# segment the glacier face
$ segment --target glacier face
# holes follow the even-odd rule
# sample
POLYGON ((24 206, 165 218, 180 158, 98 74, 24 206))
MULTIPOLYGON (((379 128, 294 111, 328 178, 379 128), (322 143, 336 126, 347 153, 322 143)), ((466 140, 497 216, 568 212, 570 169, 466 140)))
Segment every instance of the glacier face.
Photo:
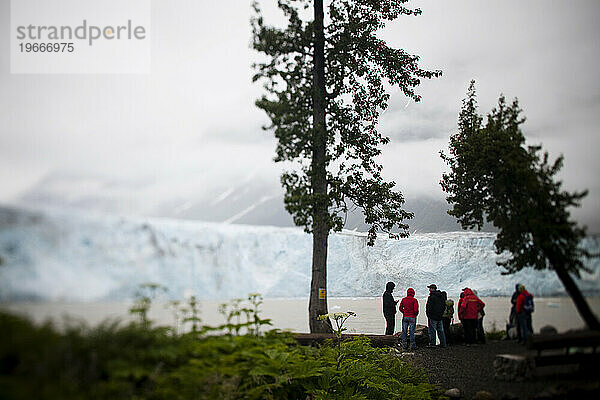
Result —
MULTIPOLYGON (((131 299, 140 283, 156 282, 166 286, 170 297, 179 299, 192 293, 202 299, 228 299, 258 292, 267 297, 307 297, 310 285, 312 238, 299 229, 220 224, 191 221, 119 217, 60 210, 29 211, 0 207, 0 301, 30 300, 95 301, 131 299)), ((423 296, 427 293, 426 285, 434 283, 454 297, 466 286, 476 289, 482 296, 511 295, 516 282, 524 283, 535 296, 565 294, 561 283, 552 271, 537 271, 526 269, 510 276, 502 276, 493 244, 495 234, 466 232, 414 235, 402 240, 378 239, 373 247, 367 246, 364 235, 352 232, 330 235, 328 258, 328 295, 358 297, 380 296, 387 281, 394 281, 400 293, 410 286, 423 296)), ((594 259, 586 262, 593 272, 583 274, 577 285, 587 294, 600 294, 600 260, 594 259)), ((583 245, 598 252, 600 248, 600 237, 588 237, 583 245)))

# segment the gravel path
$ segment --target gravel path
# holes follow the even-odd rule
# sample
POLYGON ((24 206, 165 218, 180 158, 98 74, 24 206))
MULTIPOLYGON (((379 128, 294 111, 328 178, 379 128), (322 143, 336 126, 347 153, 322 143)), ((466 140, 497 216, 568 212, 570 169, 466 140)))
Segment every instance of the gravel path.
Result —
POLYGON ((494 379, 493 360, 497 354, 525 354, 527 349, 513 341, 490 341, 483 345, 458 345, 445 348, 421 348, 413 352, 404 352, 401 356, 413 365, 424 368, 430 376, 430 382, 445 390, 458 387, 465 399, 472 399, 478 391, 486 391, 491 393, 495 399, 521 399, 572 398, 573 394, 580 398, 588 398, 589 394, 595 395, 600 394, 600 381, 597 374, 584 376, 580 373, 573 374, 572 367, 567 368, 563 367, 549 369, 536 369, 536 376, 531 380, 523 382, 502 382, 494 379))

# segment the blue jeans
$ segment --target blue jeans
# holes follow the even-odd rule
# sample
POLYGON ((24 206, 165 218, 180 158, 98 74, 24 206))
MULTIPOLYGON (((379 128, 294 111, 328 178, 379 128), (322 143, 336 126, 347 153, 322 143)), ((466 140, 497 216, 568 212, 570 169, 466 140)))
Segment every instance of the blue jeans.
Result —
POLYGON ((446 341, 444 332, 443 328, 443 324, 441 320, 437 321, 436 320, 428 319, 428 323, 429 343, 431 345, 436 345, 436 330, 440 340, 440 344, 442 347, 446 347, 446 341))
POLYGON ((415 340, 416 318, 408 317, 402 317, 402 330, 401 341, 403 348, 407 348, 408 346, 406 341, 407 331, 409 332, 409 336, 411 349, 415 349, 416 347, 415 340))
POLYGON ((518 328, 521 334, 520 338, 522 342, 527 342, 528 338, 533 334, 532 323, 532 318, 531 313, 523 312, 517 315, 518 323, 518 328))

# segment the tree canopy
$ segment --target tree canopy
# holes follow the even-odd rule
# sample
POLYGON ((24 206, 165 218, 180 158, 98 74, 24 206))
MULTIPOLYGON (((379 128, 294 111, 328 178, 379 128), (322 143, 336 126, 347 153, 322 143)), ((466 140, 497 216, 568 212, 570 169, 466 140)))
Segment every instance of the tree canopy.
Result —
POLYGON ((388 46, 376 33, 388 23, 401 15, 417 16, 422 10, 403 7, 406 1, 334 0, 330 2, 327 23, 324 27, 325 112, 326 120, 323 132, 326 142, 325 164, 327 189, 326 193, 316 193, 312 188, 315 165, 310 163, 315 142, 319 140, 313 128, 313 91, 315 28, 314 20, 306 20, 302 18, 311 2, 300 0, 279 0, 278 5, 287 19, 287 27, 281 28, 266 25, 256 1, 254 5, 257 14, 252 21, 255 49, 267 56, 266 61, 255 64, 255 80, 263 81, 266 94, 255 103, 266 112, 272 123, 265 128, 273 131, 278 140, 275 161, 295 163, 280 179, 285 190, 285 207, 292 215, 295 223, 311 232, 316 202, 325 202, 327 207, 327 228, 338 231, 342 229, 346 213, 353 208, 361 208, 369 227, 369 244, 373 244, 378 232, 388 232, 393 237, 406 236, 408 227, 403 221, 413 215, 402 209, 404 199, 400 191, 394 189, 396 183, 382 179, 382 165, 375 160, 381 153, 381 147, 391 140, 377 131, 377 124, 381 114, 387 107, 390 95, 385 91, 385 82, 400 88, 407 97, 419 102, 420 97, 414 90, 423 78, 433 78, 441 75, 441 71, 429 71, 418 67, 419 57, 388 46))
POLYGON ((422 79, 440 76, 442 71, 429 71, 418 67, 419 57, 388 46, 376 33, 386 24, 402 15, 417 16, 421 10, 403 7, 408 0, 375 1, 371 0, 330 0, 326 19, 323 0, 278 0, 278 6, 288 21, 284 28, 266 25, 257 2, 254 3, 255 15, 252 20, 254 49, 264 54, 265 61, 254 64, 256 81, 262 81, 266 93, 255 103, 270 117, 271 123, 266 129, 272 130, 278 140, 275 162, 287 162, 290 166, 280 179, 285 191, 284 202, 295 223, 313 234, 312 275, 309 306, 309 321, 311 332, 324 332, 328 328, 318 317, 327 313, 326 290, 327 279, 326 274, 327 244, 329 232, 342 230, 348 210, 361 209, 368 227, 368 245, 373 245, 378 233, 385 232, 394 238, 408 235, 408 226, 403 222, 413 216, 402 208, 405 197, 395 189, 395 182, 385 180, 382 175, 383 166, 377 162, 381 147, 391 140, 377 131, 379 116, 387 107, 390 96, 385 89, 385 83, 399 87, 406 96, 417 102, 421 99, 414 89, 422 79), (312 4, 312 20, 308 10, 312 4))
POLYGON ((579 303, 584 300, 569 274, 579 277, 581 271, 588 271, 583 262, 584 258, 594 256, 581 247, 581 240, 586 236, 586 229, 580 226, 571 218, 569 208, 579 206, 587 191, 570 193, 562 188, 562 182, 556 178, 564 162, 563 155, 551 162, 547 152, 542 152, 542 145, 528 146, 521 128, 525 121, 517 99, 508 105, 504 96, 500 96, 497 106, 489 113, 485 125, 478 111, 474 81, 472 81, 459 115, 458 132, 450 137, 449 154, 441 153, 442 158, 451 169, 442 176, 441 186, 448 195, 447 200, 452 206, 449 214, 456 217, 463 228, 481 228, 485 221, 491 223, 499 230, 495 243, 496 251, 500 254, 509 254, 508 258, 500 263, 505 269, 505 273, 513 273, 526 267, 555 270, 578 307, 589 326, 599 326, 592 313, 581 309, 579 303))

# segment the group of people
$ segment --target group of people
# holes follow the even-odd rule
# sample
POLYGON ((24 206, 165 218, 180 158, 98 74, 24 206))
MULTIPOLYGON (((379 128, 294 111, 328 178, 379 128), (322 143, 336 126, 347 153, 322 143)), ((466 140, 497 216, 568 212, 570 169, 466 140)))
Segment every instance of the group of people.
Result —
POLYGON ((510 337, 511 328, 516 329, 516 338, 519 343, 526 343, 530 335, 533 335, 532 320, 532 315, 534 308, 533 296, 526 289, 524 285, 520 284, 515 284, 515 291, 511 298, 511 303, 512 305, 509 320, 509 324, 507 327, 507 333, 510 337))
POLYGON ((484 310, 485 304, 482 300, 477 297, 477 292, 469 288, 464 288, 460 294, 459 305, 459 318, 463 326, 464 331, 465 341, 468 344, 472 344, 476 342, 481 343, 485 343, 485 333, 483 327, 483 318, 485 314, 484 310))
MULTIPOLYGON (((383 311, 386 322, 385 335, 394 335, 397 309, 402 313, 402 322, 401 345, 406 350, 416 348, 415 337, 416 323, 419 312, 419 303, 415 296, 415 291, 412 287, 407 289, 406 296, 401 301, 395 300, 392 293, 395 288, 394 282, 388 282, 383 297, 383 311)), ((446 292, 438 290, 435 284, 428 285, 429 293, 426 305, 426 315, 428 319, 429 347, 435 347, 437 337, 442 348, 453 343, 450 327, 454 316, 454 301, 448 298, 446 292)), ((477 296, 477 292, 467 287, 462 290, 458 304, 458 317, 464 329, 464 339, 467 344, 485 343, 485 333, 483 327, 483 323, 485 303, 477 296)), ((511 299, 512 306, 509 325, 516 327, 517 337, 520 343, 525 343, 533 332, 531 314, 534 310, 533 297, 522 284, 517 284, 515 292, 511 299)))
MULTIPOLYGON (((395 287, 394 282, 388 282, 383 297, 383 311, 386 322, 386 335, 394 335, 395 325, 395 320, 397 309, 402 313, 402 325, 401 344, 405 350, 416 348, 415 337, 416 322, 419 311, 419 304, 413 288, 408 288, 406 296, 401 301, 395 300, 392 294, 395 287)), ((428 319, 429 347, 435 347, 439 337, 440 347, 444 348, 453 342, 450 328, 454 315, 454 301, 448 298, 446 292, 438 290, 437 285, 433 284, 428 286, 429 294, 426 305, 426 315, 428 319)), ((466 344, 471 344, 476 342, 485 343, 485 334, 483 328, 483 320, 485 303, 477 297, 477 293, 469 288, 463 288, 458 305, 458 316, 464 328, 466 344)))

